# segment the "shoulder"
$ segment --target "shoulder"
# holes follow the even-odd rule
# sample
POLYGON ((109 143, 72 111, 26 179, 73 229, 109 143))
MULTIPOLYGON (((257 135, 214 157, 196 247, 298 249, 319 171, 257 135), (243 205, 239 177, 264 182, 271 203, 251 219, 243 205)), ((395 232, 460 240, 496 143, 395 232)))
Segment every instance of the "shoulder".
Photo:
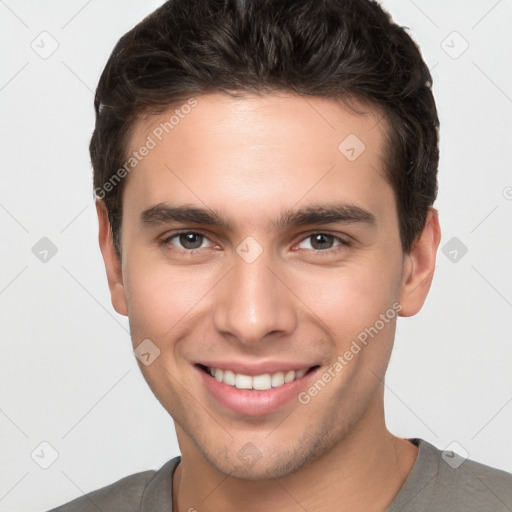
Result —
POLYGON ((410 510, 439 511, 463 511, 467 512, 489 510, 496 512, 510 512, 512 508, 512 474, 488 466, 466 458, 450 450, 442 451, 424 440, 415 440, 419 448, 419 455, 415 466, 412 471, 410 483, 414 483, 414 488, 408 489, 409 497, 419 506, 410 510))
POLYGON ((443 483, 442 488, 446 496, 456 503, 463 510, 479 510, 508 511, 512 510, 512 474, 462 457, 452 452, 442 452, 438 449, 441 459, 439 474, 439 481, 443 483), (449 464, 455 459, 455 465, 449 464))
POLYGON ((166 495, 171 492, 172 479, 170 477, 180 460, 179 456, 167 462, 160 470, 150 470, 137 473, 127 476, 111 484, 81 496, 47 512, 96 512, 100 510, 108 510, 108 512, 139 512, 142 508, 142 504, 149 488, 153 492, 160 492, 158 487, 167 484, 166 495))
POLYGON ((138 473, 125 477, 111 484, 86 494, 58 507, 48 512, 85 512, 101 510, 106 507, 113 512, 118 510, 129 511, 138 511, 142 494, 145 487, 154 475, 156 471, 152 470, 138 473))

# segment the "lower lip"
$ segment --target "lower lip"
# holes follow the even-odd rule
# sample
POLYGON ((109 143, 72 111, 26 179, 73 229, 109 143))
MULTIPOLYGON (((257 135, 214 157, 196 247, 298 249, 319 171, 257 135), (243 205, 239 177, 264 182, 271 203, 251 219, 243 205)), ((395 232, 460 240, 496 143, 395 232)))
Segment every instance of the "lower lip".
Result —
POLYGON ((218 381, 199 367, 195 366, 207 389, 222 406, 236 413, 251 416, 258 416, 271 413, 282 407, 289 402, 298 396, 301 391, 306 387, 309 381, 318 371, 319 367, 309 372, 301 378, 295 380, 277 387, 266 390, 254 390, 240 389, 218 381))

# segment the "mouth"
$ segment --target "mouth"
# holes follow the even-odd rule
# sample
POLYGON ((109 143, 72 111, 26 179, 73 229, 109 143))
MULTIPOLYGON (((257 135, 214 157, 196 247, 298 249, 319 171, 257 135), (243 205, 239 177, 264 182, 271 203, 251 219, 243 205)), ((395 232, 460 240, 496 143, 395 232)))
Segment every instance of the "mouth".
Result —
POLYGON ((294 381, 298 380, 319 367, 319 365, 295 370, 286 370, 252 376, 230 370, 225 370, 206 366, 199 364, 197 366, 203 371, 218 381, 232 387, 239 389, 262 391, 268 390, 272 388, 277 388, 294 381))
MULTIPOLYGON (((256 417, 278 412, 295 400, 299 403, 298 398, 300 393, 309 386, 314 377, 320 370, 320 365, 262 373, 249 375, 225 368, 221 369, 200 364, 195 364, 196 373, 199 377, 205 390, 208 394, 208 399, 214 408, 221 407, 221 411, 246 417, 256 417)), ((250 373, 256 373, 255 369, 250 373)))

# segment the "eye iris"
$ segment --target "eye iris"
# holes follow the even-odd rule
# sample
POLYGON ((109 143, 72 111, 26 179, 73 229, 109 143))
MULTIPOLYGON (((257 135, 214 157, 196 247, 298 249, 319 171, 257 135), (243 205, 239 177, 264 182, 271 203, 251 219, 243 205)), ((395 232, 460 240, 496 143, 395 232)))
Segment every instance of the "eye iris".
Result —
POLYGON ((196 249, 200 247, 202 243, 202 235, 194 233, 181 233, 179 239, 180 243, 184 248, 191 249, 196 249))
POLYGON ((331 235, 323 234, 317 234, 311 236, 312 247, 317 250, 332 248, 333 238, 335 238, 331 235))

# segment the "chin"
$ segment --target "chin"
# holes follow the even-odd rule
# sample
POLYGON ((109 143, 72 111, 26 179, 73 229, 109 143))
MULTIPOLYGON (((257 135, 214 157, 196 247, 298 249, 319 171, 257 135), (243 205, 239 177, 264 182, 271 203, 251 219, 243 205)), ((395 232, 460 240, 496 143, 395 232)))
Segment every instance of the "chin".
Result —
POLYGON ((259 481, 282 478, 293 473, 302 467, 309 461, 317 457, 313 452, 313 446, 309 451, 304 444, 298 443, 296 448, 289 448, 280 451, 271 447, 267 447, 264 451, 259 451, 254 444, 249 442, 234 453, 224 454, 209 454, 202 451, 203 455, 213 467, 214 467, 220 472, 228 476, 244 480, 259 481))

